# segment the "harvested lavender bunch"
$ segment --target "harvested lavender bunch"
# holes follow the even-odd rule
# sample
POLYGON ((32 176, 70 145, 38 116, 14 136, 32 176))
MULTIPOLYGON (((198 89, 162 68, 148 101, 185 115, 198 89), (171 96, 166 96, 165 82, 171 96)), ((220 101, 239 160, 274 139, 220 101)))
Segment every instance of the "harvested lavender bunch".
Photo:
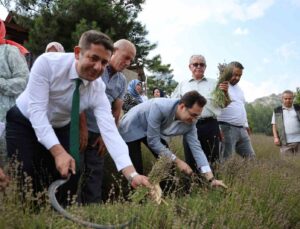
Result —
POLYGON ((219 71, 219 75, 218 82, 215 89, 212 93, 212 96, 214 104, 222 108, 226 107, 231 101, 230 97, 229 97, 228 93, 224 93, 219 87, 219 84, 225 82, 223 81, 228 81, 231 79, 233 70, 233 66, 229 65, 225 63, 221 64, 219 63, 218 67, 219 71))
POLYGON ((162 200, 161 196, 162 194, 159 184, 161 181, 167 178, 170 172, 170 170, 172 166, 172 161, 170 157, 165 156, 161 156, 156 162, 153 166, 149 174, 148 175, 149 180, 152 185, 150 188, 142 187, 137 188, 130 198, 133 201, 137 203, 144 199, 147 195, 150 195, 151 199, 155 201, 155 202, 159 204, 162 200))

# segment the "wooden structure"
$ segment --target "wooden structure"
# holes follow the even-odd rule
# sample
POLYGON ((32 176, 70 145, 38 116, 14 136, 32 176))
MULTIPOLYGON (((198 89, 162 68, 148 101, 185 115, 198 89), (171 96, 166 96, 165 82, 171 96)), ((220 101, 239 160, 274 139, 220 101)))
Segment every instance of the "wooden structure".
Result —
POLYGON ((9 12, 4 22, 4 23, 6 27, 6 39, 12 40, 18 43, 23 45, 28 39, 28 30, 17 24, 15 19, 14 18, 14 14, 11 12, 9 12))

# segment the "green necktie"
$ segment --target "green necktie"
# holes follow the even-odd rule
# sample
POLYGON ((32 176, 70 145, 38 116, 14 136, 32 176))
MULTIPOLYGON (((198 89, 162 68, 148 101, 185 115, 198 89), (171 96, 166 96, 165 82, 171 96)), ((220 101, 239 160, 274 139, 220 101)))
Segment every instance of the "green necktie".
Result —
POLYGON ((70 153, 75 160, 76 164, 76 169, 78 172, 79 168, 79 145, 80 141, 79 134, 79 112, 80 100, 79 87, 82 82, 82 80, 78 78, 75 80, 76 84, 76 85, 75 89, 73 93, 72 104, 71 116, 70 135, 70 144, 69 149, 70 147, 70 153))

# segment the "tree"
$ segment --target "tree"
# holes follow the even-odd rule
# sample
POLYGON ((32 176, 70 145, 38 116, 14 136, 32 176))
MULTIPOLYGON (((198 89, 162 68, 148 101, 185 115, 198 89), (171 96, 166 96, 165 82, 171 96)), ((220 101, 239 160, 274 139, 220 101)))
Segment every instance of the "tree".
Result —
POLYGON ((299 104, 300 106, 300 87, 297 87, 296 90, 294 103, 297 104, 299 104))
POLYGON ((254 105, 250 104, 246 104, 246 108, 247 112, 248 120, 249 125, 254 133, 263 133, 267 135, 272 135, 271 120, 272 115, 273 111, 273 107, 269 105, 256 104, 254 105))
POLYGON ((153 72, 167 71, 170 65, 162 65, 160 56, 157 56, 151 59, 148 58, 150 51, 156 48, 156 44, 152 44, 145 38, 148 33, 144 25, 136 20, 139 12, 143 9, 141 6, 146 0, 69 0, 15 0, 15 5, 11 4, 11 1, 5 0, 0 2, 3 5, 9 10, 14 10, 17 14, 17 19, 20 24, 29 30, 29 41, 24 45, 36 56, 44 52, 46 45, 50 42, 55 40, 63 44, 66 51, 72 51, 77 42, 81 33, 89 29, 97 29, 107 34, 114 40, 125 38, 130 40, 136 45, 137 51, 136 58, 133 65, 140 67, 144 67, 153 72))

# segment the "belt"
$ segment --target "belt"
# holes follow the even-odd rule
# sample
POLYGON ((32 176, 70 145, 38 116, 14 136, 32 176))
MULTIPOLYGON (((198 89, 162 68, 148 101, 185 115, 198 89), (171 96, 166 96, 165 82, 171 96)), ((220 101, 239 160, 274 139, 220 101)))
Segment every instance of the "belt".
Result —
POLYGON ((239 126, 228 123, 227 122, 219 121, 218 123, 222 125, 231 126, 239 128, 244 128, 244 126, 239 126))
POLYGON ((197 122, 197 123, 201 123, 199 124, 204 123, 216 120, 216 118, 212 117, 206 117, 204 118, 199 118, 197 122))

